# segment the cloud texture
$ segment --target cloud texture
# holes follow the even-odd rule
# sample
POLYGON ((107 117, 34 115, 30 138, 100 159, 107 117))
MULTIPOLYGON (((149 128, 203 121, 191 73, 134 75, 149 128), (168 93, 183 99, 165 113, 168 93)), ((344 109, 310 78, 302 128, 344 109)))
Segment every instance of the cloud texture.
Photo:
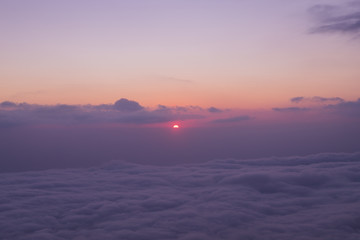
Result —
POLYGON ((298 239, 356 240, 360 238, 360 153, 352 154, 322 154, 303 157, 274 158, 251 160, 218 160, 196 165, 187 165, 167 167, 153 167, 120 162, 114 162, 102 167, 86 169, 51 170, 35 172, 1 174, 0 199, 0 234, 4 240, 79 239, 95 240, 102 239, 177 239, 188 240, 202 239, 253 240, 275 239, 279 240, 298 239))

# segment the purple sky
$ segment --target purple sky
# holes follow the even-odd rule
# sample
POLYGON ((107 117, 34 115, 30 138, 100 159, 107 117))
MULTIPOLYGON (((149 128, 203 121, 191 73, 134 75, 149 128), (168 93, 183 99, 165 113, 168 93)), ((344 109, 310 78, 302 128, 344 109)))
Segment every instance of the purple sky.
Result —
POLYGON ((0 30, 2 36, 0 40, 0 101, 26 102, 36 104, 99 104, 110 103, 121 97, 137 100, 147 106, 166 105, 198 105, 206 108, 215 105, 224 108, 270 108, 286 102, 289 98, 300 96, 340 97, 352 102, 358 98, 359 80, 360 45, 357 36, 359 32, 358 19, 359 1, 315 0, 290 1, 278 0, 224 0, 171 1, 125 0, 120 1, 112 0, 68 0, 58 1, 36 0, 2 0, 0 4, 0 30))
POLYGON ((360 164, 360 37, 360 1, 316 0, 288 1, 280 0, 99 0, 0 0, 0 238, 17 240, 168 239, 191 240, 276 239, 360 240, 360 164))

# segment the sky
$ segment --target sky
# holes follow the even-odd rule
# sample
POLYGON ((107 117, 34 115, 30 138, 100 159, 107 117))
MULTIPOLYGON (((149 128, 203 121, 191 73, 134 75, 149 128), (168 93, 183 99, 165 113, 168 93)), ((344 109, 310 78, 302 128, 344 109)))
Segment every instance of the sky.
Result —
POLYGON ((291 1, 283 0, 60 0, 0 0, 0 236, 16 240, 150 239, 209 240, 305 239, 360 240, 360 67, 360 0, 314 0, 291 1))
POLYGON ((179 1, 153 0, 125 1, 87 1, 3 0, 0 4, 0 30, 2 36, 0 40, 0 101, 25 102, 35 104, 109 104, 121 98, 133 99, 147 106, 168 105, 195 105, 204 107, 239 108, 245 109, 270 108, 286 104, 288 99, 299 96, 341 97, 349 101, 357 100, 360 87, 358 64, 360 60, 358 35, 358 1, 307 0, 303 1, 266 0, 218 1, 213 0, 179 1))
POLYGON ((194 1, 93 1, 2 0, 0 4, 0 51, 0 142, 1 172, 73 167, 88 167, 114 160, 120 160, 153 165, 168 165, 203 162, 215 159, 304 155, 328 152, 356 152, 360 150, 360 80, 359 1, 285 1, 281 0, 231 1, 198 0, 194 1), (180 125, 179 129, 171 129, 174 124, 180 125))

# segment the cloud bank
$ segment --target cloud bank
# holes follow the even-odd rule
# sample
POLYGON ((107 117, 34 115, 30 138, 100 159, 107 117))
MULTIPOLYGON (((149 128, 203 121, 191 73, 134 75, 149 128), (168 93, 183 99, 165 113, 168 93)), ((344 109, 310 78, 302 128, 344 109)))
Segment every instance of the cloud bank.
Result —
POLYGON ((120 162, 113 162, 102 167, 83 169, 53 170, 6 174, 1 174, 0 199, 0 234, 3 239, 40 239, 85 239, 89 240, 110 239, 179 239, 183 240, 208 239, 212 240, 225 239, 229 240, 248 239, 256 240, 271 239, 283 240, 294 239, 321 239, 336 240, 340 239, 357 240, 360 236, 360 152, 351 154, 321 154, 304 157, 273 158, 246 160, 217 160, 197 165, 182 165, 170 167, 153 167, 120 162))
POLYGON ((137 124, 148 124, 161 123, 181 120, 198 119, 204 118, 201 108, 189 107, 168 107, 160 105, 155 109, 148 109, 142 106, 138 102, 122 98, 112 104, 90 105, 68 105, 64 104, 52 105, 42 105, 23 103, 15 103, 7 101, 0 103, 0 127, 12 127, 25 125, 54 124, 68 125, 71 124, 101 124, 114 123, 137 124))
POLYGON ((328 116, 332 115, 333 116, 337 116, 345 118, 356 118, 360 117, 360 98, 356 101, 346 101, 339 97, 335 97, 327 98, 318 96, 310 97, 304 97, 295 97, 290 99, 291 103, 302 104, 310 103, 310 107, 283 107, 279 108, 279 107, 272 108, 273 111, 278 112, 291 113, 302 112, 306 112, 310 111, 315 112, 319 115, 328 116))
POLYGON ((300 107, 296 106, 282 107, 275 107, 270 110, 263 110, 263 115, 256 116, 251 110, 227 109, 222 109, 214 107, 204 108, 197 106, 170 106, 159 105, 155 108, 148 108, 141 105, 135 101, 122 98, 117 101, 113 104, 87 105, 69 105, 65 104, 51 105, 43 105, 23 103, 17 103, 6 101, 0 103, 0 128, 11 128, 21 126, 48 125, 95 125, 128 124, 139 125, 164 123, 176 121, 197 120, 204 120, 203 122, 219 125, 233 124, 251 120, 260 119, 266 115, 271 115, 271 112, 280 112, 292 114, 311 111, 315 114, 322 115, 327 114, 331 112, 343 117, 351 117, 358 116, 359 109, 358 101, 346 101, 339 97, 319 97, 321 96, 307 97, 299 96, 290 99, 291 103, 302 104, 306 104, 300 107))

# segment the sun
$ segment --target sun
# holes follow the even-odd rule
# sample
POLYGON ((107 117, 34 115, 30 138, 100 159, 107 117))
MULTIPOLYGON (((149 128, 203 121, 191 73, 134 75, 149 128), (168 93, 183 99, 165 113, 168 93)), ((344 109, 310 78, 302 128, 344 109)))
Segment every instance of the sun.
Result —
POLYGON ((177 124, 174 124, 172 127, 175 129, 177 129, 181 127, 177 124))

